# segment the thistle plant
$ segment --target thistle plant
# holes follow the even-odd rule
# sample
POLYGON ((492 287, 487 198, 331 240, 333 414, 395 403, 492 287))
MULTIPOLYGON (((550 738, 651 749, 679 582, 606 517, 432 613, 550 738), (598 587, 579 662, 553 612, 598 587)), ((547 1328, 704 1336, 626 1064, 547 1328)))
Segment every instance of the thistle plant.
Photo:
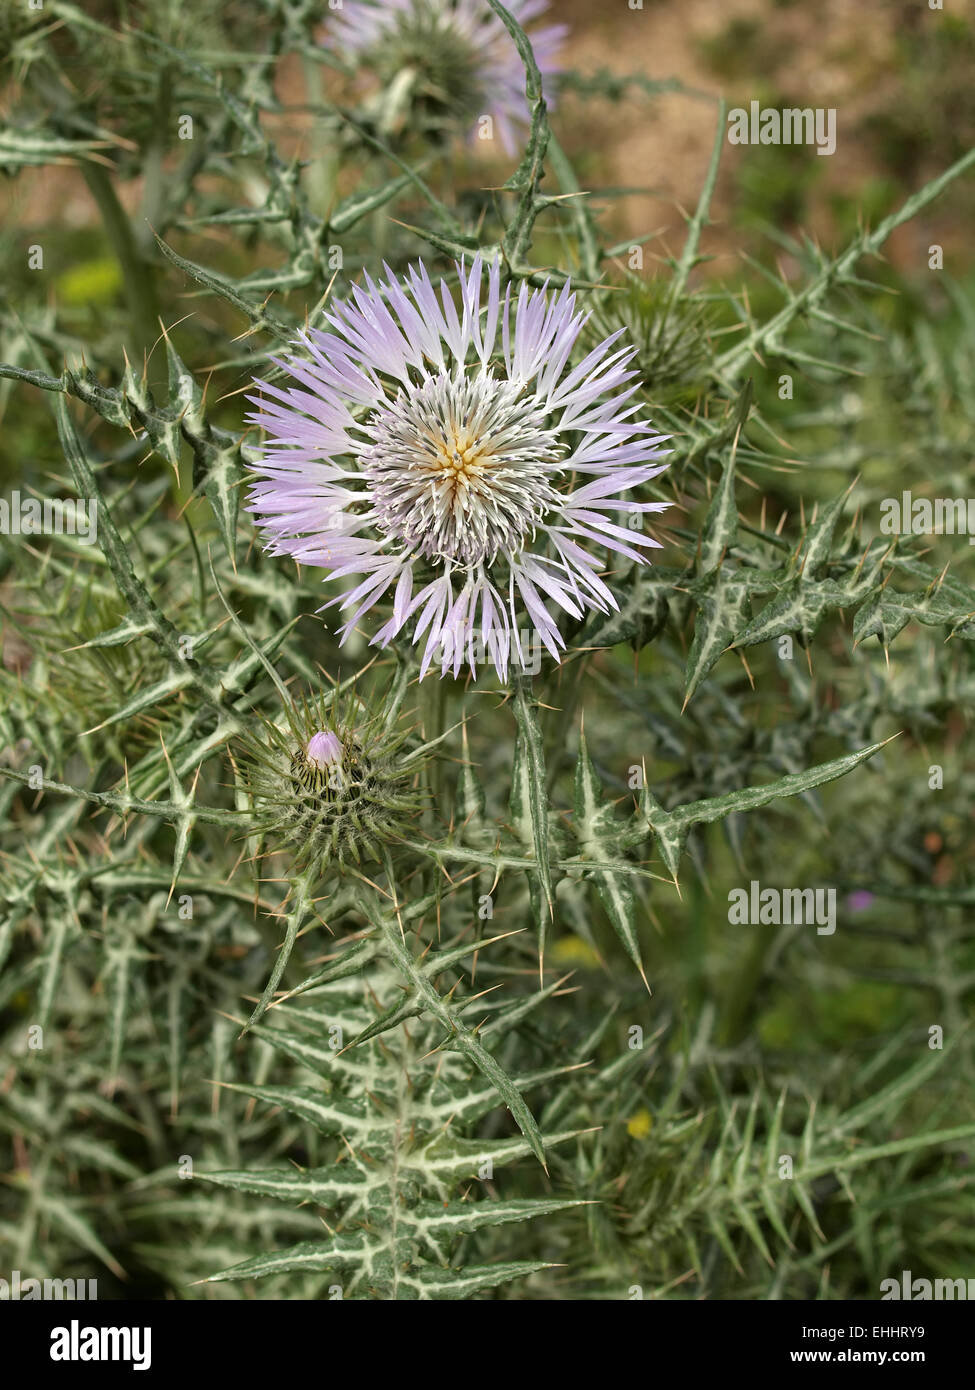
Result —
POLYGON ((732 278, 709 261, 728 138, 724 103, 714 98, 715 141, 677 248, 620 230, 614 198, 587 197, 563 91, 580 110, 660 96, 660 79, 556 72, 561 37, 540 3, 344 5, 264 0, 201 7, 201 44, 170 0, 84 7, 60 0, 0 30, 10 117, 0 149, 14 199, 33 168, 80 175, 88 215, 82 237, 50 224, 3 242, 10 292, 0 303, 0 401, 6 457, 0 525, 0 1040, 0 1265, 37 1277, 98 1279, 101 1297, 156 1299, 874 1299, 887 1276, 968 1277, 973 1141, 971 793, 964 743, 974 703, 975 589, 964 535, 884 531, 880 504, 902 494, 965 499, 975 417, 973 299, 962 278, 882 264, 889 237, 950 202, 975 153, 963 155, 836 251, 776 229, 732 278), (54 501, 80 524, 24 526, 26 498, 54 501), (90 303, 64 295, 66 271, 103 287, 90 303), (733 921, 730 895, 755 893, 756 920, 733 921), (473 123, 493 112, 494 142, 464 143, 473 123), (821 895, 831 914, 785 920, 821 895), (126 88, 98 80, 110 53, 126 88))

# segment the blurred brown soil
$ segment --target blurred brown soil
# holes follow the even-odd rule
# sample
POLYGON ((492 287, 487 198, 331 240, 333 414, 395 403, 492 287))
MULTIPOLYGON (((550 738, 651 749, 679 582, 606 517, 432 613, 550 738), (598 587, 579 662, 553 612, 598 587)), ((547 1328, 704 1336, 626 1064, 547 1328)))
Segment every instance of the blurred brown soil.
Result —
MULTIPOLYGON (((571 26, 564 64, 588 75, 605 68, 618 75, 639 72, 655 79, 675 78, 709 97, 723 96, 730 106, 745 105, 763 90, 788 94, 791 104, 837 108, 837 148, 812 194, 805 230, 828 246, 835 242, 830 196, 839 193, 854 198, 865 180, 879 171, 875 152, 857 127, 879 99, 896 100, 898 82, 892 45, 903 7, 886 0, 825 0, 778 6, 770 0, 644 0, 644 9, 629 9, 628 0, 553 0, 552 13, 571 26), (704 46, 725 36, 734 21, 755 23, 751 35, 731 52, 719 48, 718 66, 741 75, 718 78, 704 46)), ((715 101, 678 92, 650 97, 637 92, 618 103, 569 93, 553 115, 553 127, 580 169, 582 185, 596 189, 624 187, 642 190, 619 200, 600 202, 608 235, 620 240, 660 232, 648 255, 672 254, 682 244, 682 211, 694 209, 709 160, 717 126, 715 101)), ((26 170, 10 189, 4 219, 7 227, 40 227, 54 220, 69 230, 89 224, 96 216, 90 197, 76 169, 26 170)), ((712 217, 719 225, 707 231, 703 246, 713 257, 711 272, 720 275, 736 270, 740 236, 727 225, 742 150, 726 143, 712 217)), ((948 249, 964 241, 964 228, 934 208, 916 224, 900 230, 888 245, 889 259, 906 268, 924 263, 928 242, 938 240, 948 249)), ((510 170, 489 160, 466 168, 464 182, 496 186, 510 170)), ((282 99, 300 104, 306 97, 298 63, 285 69, 281 85, 282 99)), ((141 195, 137 180, 120 189, 124 204, 134 211, 141 195)), ((286 124, 300 138, 301 121, 291 117, 286 124)))

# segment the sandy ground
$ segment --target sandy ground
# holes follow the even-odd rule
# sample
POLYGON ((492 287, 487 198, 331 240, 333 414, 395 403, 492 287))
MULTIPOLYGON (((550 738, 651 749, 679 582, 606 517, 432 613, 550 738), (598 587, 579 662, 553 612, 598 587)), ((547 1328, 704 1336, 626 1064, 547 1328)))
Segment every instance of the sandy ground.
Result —
MULTIPOLYGON (((745 106, 765 90, 787 95, 791 105, 836 108, 837 150, 822 161, 825 167, 812 199, 806 231, 828 243, 832 237, 831 194, 854 196, 865 179, 878 172, 876 152, 861 131, 864 118, 884 102, 897 100, 898 86, 894 42, 906 8, 886 0, 806 0, 783 8, 764 0, 646 0, 642 10, 630 10, 626 1, 559 0, 557 10, 574 29, 568 45, 568 64, 588 73, 603 67, 619 73, 641 71, 656 79, 676 77, 688 86, 724 98, 730 107, 745 106), (757 31, 744 44, 728 46, 729 28, 736 21, 754 21, 757 31), (718 76, 707 56, 708 44, 720 46, 721 68, 737 70, 734 76, 718 76)), ((716 128, 714 106, 680 93, 651 98, 637 95, 615 107, 568 97, 560 116, 567 128, 565 143, 572 152, 593 146, 603 151, 600 184, 645 186, 654 192, 627 198, 616 214, 621 230, 634 235, 662 228, 671 247, 682 226, 679 209, 695 206, 708 163, 716 128)), ((728 216, 741 149, 726 144, 712 216, 720 223, 728 216)), ((909 264, 927 244, 930 226, 899 234, 890 246, 892 259, 909 264)), ((714 270, 720 273, 735 255, 726 228, 717 228, 705 244, 715 255, 714 270)), ((943 227, 945 241, 962 234, 943 227)))

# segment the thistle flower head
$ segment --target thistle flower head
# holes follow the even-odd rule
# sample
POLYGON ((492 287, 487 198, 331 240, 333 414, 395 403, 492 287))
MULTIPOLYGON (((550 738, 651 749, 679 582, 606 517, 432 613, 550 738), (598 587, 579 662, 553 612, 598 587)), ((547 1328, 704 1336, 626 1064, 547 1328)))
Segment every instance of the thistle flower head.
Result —
MULTIPOLYGON (((482 0, 346 0, 328 28, 329 40, 342 52, 375 72, 386 91, 406 82, 415 116, 417 106, 435 124, 472 126, 481 116, 490 115, 506 154, 516 149, 515 128, 527 121, 524 68, 512 38, 497 14, 482 0)), ((557 72, 556 53, 567 31, 565 25, 554 24, 531 28, 530 37, 538 68, 543 75, 557 72)), ((526 29, 549 8, 548 0, 508 0, 506 9, 526 29)))
POLYGON ((655 542, 631 524, 667 505, 625 497, 662 471, 660 436, 636 416, 629 364, 634 351, 610 335, 573 365, 573 353, 586 320, 567 282, 561 291, 501 288, 500 265, 485 269, 479 256, 469 269, 459 264, 460 306, 441 281, 439 296, 421 264, 402 283, 391 273, 378 286, 369 279, 326 316, 328 329, 301 333, 302 354, 277 361, 292 384, 262 386, 252 417, 268 435, 250 501, 271 550, 328 570, 334 579, 359 574, 361 581, 332 601, 351 613, 341 630, 343 642, 362 617, 386 599, 393 611, 371 636, 372 645, 385 646, 406 628, 422 646, 421 677, 436 659, 442 674, 489 656, 503 681, 510 667, 528 668, 518 629, 523 616, 556 661, 566 646, 550 605, 574 618, 618 607, 592 548, 641 563, 655 542))
POLYGON ((254 817, 253 832, 264 840, 267 852, 290 851, 297 869, 339 867, 378 857, 382 847, 395 844, 407 830, 423 801, 415 785, 420 764, 418 753, 405 747, 410 733, 392 727, 387 713, 352 699, 341 722, 330 723, 331 712, 319 703, 292 707, 279 722, 264 721, 254 735, 243 740, 240 763, 243 783, 254 817))

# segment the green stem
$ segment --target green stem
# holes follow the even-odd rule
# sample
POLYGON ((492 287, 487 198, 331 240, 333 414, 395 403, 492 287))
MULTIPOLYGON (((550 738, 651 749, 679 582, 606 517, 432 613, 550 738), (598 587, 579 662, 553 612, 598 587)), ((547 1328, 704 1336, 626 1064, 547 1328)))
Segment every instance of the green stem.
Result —
POLYGON ((399 914, 399 899, 390 858, 386 855, 386 868, 389 885, 396 907, 392 915, 387 906, 368 901, 365 909, 382 938, 387 954, 411 988, 415 1003, 444 1027, 446 1036, 442 1045, 462 1054, 481 1071, 506 1105, 533 1152, 547 1172, 546 1160, 541 1135, 534 1117, 516 1085, 481 1043, 475 1030, 469 1029, 454 1008, 438 992, 431 979, 414 958, 406 940, 399 914))
POLYGON ((774 933, 756 929, 753 941, 744 961, 733 981, 725 1006, 721 1041, 724 1046, 733 1047, 742 1041, 746 1026, 754 1016, 751 1011, 755 994, 764 973, 768 955, 776 938, 774 933))
MULTIPOLYGON (((444 682, 434 669, 419 685, 419 704, 423 738, 428 741, 438 738, 446 729, 446 690, 444 682)), ((435 820, 437 815, 437 805, 445 794, 440 757, 434 755, 428 762, 426 772, 428 787, 431 795, 430 820, 435 820)))
MULTIPOLYGON (((310 209, 319 217, 326 218, 335 199, 335 182, 339 163, 334 133, 325 132, 320 116, 315 115, 313 119, 311 134, 311 155, 305 175, 310 209)), ((324 96, 320 64, 305 56, 302 63, 308 105, 316 110, 324 106, 324 96)))
POLYGON ((581 655, 568 668, 560 667, 561 683, 554 698, 559 702, 558 712, 551 716, 554 729, 553 741, 550 745, 555 751, 548 761, 547 778, 547 788, 550 795, 567 757, 567 741, 578 708, 585 676, 591 663, 591 655, 581 655))
POLYGON ((124 288, 130 315, 131 345, 139 352, 152 346, 159 334, 159 312, 151 268, 139 253, 131 224, 119 200, 107 171, 102 166, 86 162, 82 166, 84 178, 100 212, 106 233, 122 269, 124 288))
POLYGON ((153 135, 147 147, 144 168, 144 187, 139 225, 132 229, 134 244, 143 265, 153 244, 154 229, 158 228, 161 234, 160 220, 164 209, 164 162, 167 150, 171 111, 173 70, 167 65, 162 68, 158 79, 156 104, 153 121, 153 135))

